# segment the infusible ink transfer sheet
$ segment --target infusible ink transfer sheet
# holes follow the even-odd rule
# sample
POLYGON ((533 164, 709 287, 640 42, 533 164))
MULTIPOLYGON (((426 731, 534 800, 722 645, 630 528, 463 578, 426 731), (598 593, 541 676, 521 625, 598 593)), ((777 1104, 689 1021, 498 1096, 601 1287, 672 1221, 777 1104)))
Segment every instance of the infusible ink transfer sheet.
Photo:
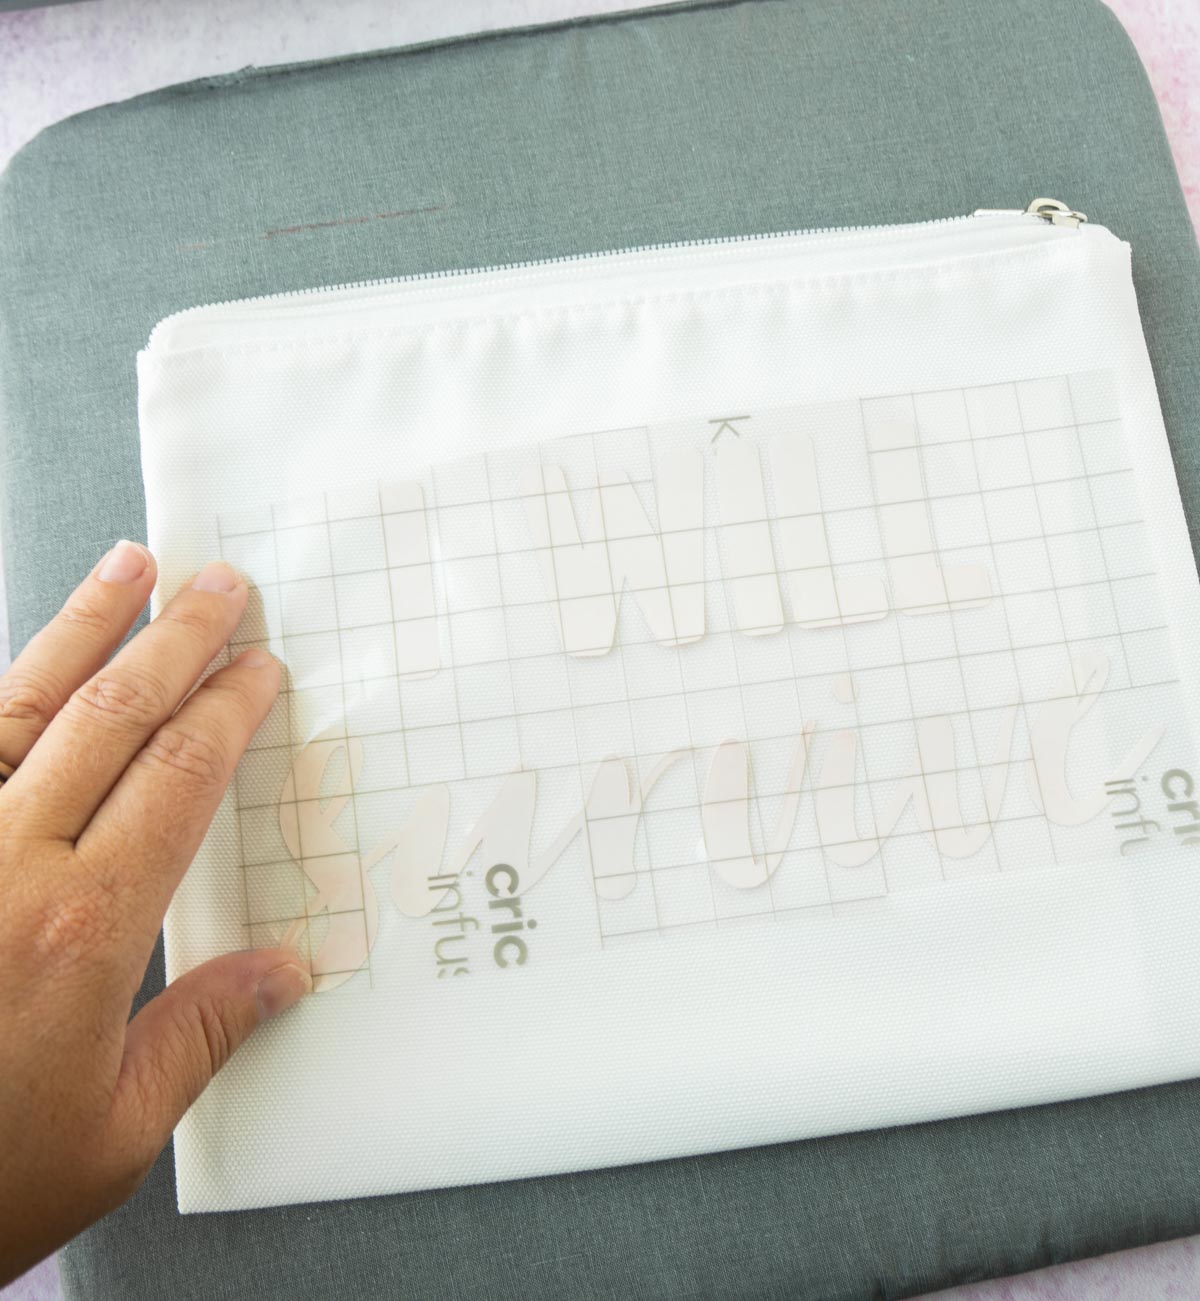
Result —
POLYGON ((216 502, 190 538, 171 522, 165 564, 201 564, 201 540, 250 577, 252 606, 230 651, 263 644, 287 664, 286 689, 242 764, 219 821, 174 904, 168 932, 173 973, 226 948, 293 942, 313 963, 317 995, 243 1049, 187 1118, 176 1139, 182 1209, 211 1209, 472 1182, 719 1149, 1063 1097, 1187 1075, 1200 1064, 1194 1013, 1200 782, 1193 742, 1195 581, 1165 442, 1119 365, 755 405, 745 400, 626 425, 495 441, 442 459, 378 457, 379 476, 323 485, 313 476, 281 476, 304 493, 216 502))

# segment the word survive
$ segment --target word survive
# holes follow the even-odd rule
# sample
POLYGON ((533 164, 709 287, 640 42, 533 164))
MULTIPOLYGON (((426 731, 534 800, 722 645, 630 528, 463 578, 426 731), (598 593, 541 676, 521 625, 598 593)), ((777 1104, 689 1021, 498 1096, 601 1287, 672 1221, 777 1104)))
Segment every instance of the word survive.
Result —
MULTIPOLYGON (((315 968, 349 975, 364 963, 377 935, 380 908, 368 874, 379 862, 391 857, 390 897, 399 914, 417 919, 458 906, 460 876, 476 854, 488 868, 489 910, 494 909, 495 961, 501 967, 524 965, 527 955, 525 914, 518 900, 536 885, 580 835, 597 897, 621 899, 637 886, 634 849, 639 819, 657 782, 688 750, 667 754, 637 787, 631 781, 626 760, 610 755, 598 763, 582 806, 538 853, 531 848, 537 796, 537 772, 525 770, 508 774, 458 845, 447 850, 452 794, 445 783, 427 787, 393 833, 361 857, 334 827, 361 776, 363 745, 354 738, 322 737, 308 744, 296 758, 284 788, 280 816, 284 841, 316 892, 307 910, 308 918, 329 914, 315 968), (338 795, 321 800, 331 763, 345 766, 338 795)), ((1012 753, 1018 703, 999 713, 1000 723, 984 786, 984 817, 969 824, 961 811, 952 720, 944 716, 916 720, 917 763, 889 806, 860 829, 855 797, 860 739, 853 728, 830 733, 819 773, 810 781, 810 756, 818 727, 806 723, 795 740, 777 820, 760 852, 751 844, 750 755, 745 741, 727 740, 713 750, 697 814, 707 862, 712 871, 733 888, 755 889, 775 874, 786 854, 806 786, 811 792, 823 852, 837 865, 852 869, 872 861, 911 804, 919 828, 944 856, 963 859, 978 853, 992 834, 1014 765, 1023 768, 1030 798, 1046 820, 1061 826, 1078 826, 1095 818, 1111 800, 1113 784, 1130 780, 1158 744, 1165 729, 1151 729, 1135 742, 1104 783, 1082 792, 1073 792, 1067 776, 1071 732, 1102 695, 1111 665, 1103 654, 1088 652, 1075 657, 1071 674, 1028 719, 1029 751, 1024 757, 1012 753)), ((296 921, 283 942, 294 943, 308 919, 296 921)), ((459 930, 479 925, 459 913, 459 930)))

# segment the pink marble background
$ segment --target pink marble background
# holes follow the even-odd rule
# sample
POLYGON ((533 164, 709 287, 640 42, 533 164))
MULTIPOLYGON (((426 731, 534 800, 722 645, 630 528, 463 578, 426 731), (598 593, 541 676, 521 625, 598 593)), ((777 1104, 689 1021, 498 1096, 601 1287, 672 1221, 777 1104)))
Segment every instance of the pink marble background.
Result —
MULTIPOLYGON (((66 115, 176 81, 255 64, 293 61, 435 38, 460 32, 550 20, 578 13, 631 8, 651 0, 400 0, 386 5, 378 0, 345 0, 334 6, 319 0, 211 0, 203 5, 167 0, 148 5, 135 0, 94 0, 88 3, 0 15, 0 86, 4 87, 4 113, 0 120, 0 164, 43 126, 66 115)), ((941 1301, 1192 1301, 1200 1296, 1200 1238, 1191 1238, 1050 1268, 1013 1278, 963 1286, 938 1294, 941 1301)), ((1134 39, 1157 96, 1193 220, 1200 231, 1200 0, 1106 0, 1134 39)), ((0 1301, 59 1301, 61 1293, 53 1259, 0 1292, 0 1301)), ((5 664, 7 643, 0 574, 0 669, 5 664)))

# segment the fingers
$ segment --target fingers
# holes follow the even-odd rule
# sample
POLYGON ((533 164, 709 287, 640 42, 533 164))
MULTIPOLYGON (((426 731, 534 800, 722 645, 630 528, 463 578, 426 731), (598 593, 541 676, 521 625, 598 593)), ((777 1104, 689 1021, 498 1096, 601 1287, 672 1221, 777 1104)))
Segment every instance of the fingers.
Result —
POLYGON ((127 1143, 135 1145, 147 1163, 163 1147, 185 1112, 216 1073, 259 1024, 292 1006, 311 990, 311 977, 294 950, 276 949, 229 954, 212 960, 179 978, 141 1010, 128 1027, 125 1052, 114 1096, 112 1120, 127 1143))
POLYGON ((162 612, 103 668, 75 690, 5 787, 5 793, 24 797, 13 801, 7 818, 20 820, 22 831, 49 839, 74 841, 142 746, 171 715, 234 630, 244 610, 248 594, 247 585, 230 567, 218 562, 207 566, 162 612))
POLYGON ((145 605, 155 581, 156 565, 149 551, 131 541, 118 542, 71 595, 57 616, 30 641, 0 681, 0 763, 14 769, 21 763, 72 693, 105 664, 145 605))
POLYGON ((149 936, 156 934, 171 896, 199 847, 240 758, 277 696, 281 678, 280 665, 265 651, 251 649, 208 678, 173 716, 154 733, 116 784, 77 843, 77 853, 85 865, 91 862, 111 864, 115 888, 149 936))

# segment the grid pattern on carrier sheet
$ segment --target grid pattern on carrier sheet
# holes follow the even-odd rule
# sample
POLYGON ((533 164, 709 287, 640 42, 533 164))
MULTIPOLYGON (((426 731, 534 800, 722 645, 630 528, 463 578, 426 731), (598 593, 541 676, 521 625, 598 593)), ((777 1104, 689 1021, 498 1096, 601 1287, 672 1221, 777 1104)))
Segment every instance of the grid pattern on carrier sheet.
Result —
POLYGON ((1117 851, 1107 819, 1061 827, 1046 819, 1029 734, 1039 708, 1097 687, 1104 703, 1078 724, 1072 781, 1099 786, 1144 732, 1147 715, 1170 718, 1178 683, 1136 482, 1108 375, 1088 374, 746 413, 708 413, 656 427, 585 433, 436 466, 408 481, 341 489, 219 520, 222 555, 252 579, 253 606, 231 651, 264 644, 287 663, 287 687, 237 773, 235 792, 250 943, 308 938, 336 912, 362 912, 370 848, 430 785, 448 784, 461 827, 484 812, 507 773, 537 769, 535 840, 547 841, 584 804, 595 767, 611 755, 624 760, 634 791, 655 779, 631 828, 636 885, 624 898, 591 900, 602 945, 688 927, 791 920, 873 906, 895 890, 937 885, 965 875, 1110 856, 1117 851), (744 740, 750 777, 745 806, 753 854, 779 849, 766 881, 736 889, 709 859, 700 813, 716 750, 744 740), (334 910, 313 883, 310 854, 284 834, 289 805, 306 798, 336 812, 337 853, 315 847, 342 880, 334 910), (604 517, 604 504, 628 479, 662 561, 641 579, 622 565, 617 544, 643 540, 604 517), (663 483, 689 454, 703 461, 700 528, 668 527, 663 483), (617 610, 612 639, 570 654, 567 603, 617 610), (881 592, 883 605, 796 622, 811 592, 881 592), (772 473, 779 447, 810 449, 802 512, 772 473), (818 810, 817 787, 832 809, 841 789, 859 854, 851 866, 818 810), (289 774, 303 746, 338 749, 315 789, 302 793, 289 774), (954 757, 934 771, 919 750, 921 725, 949 718, 954 757), (761 475, 761 503, 733 521, 723 487, 745 470, 761 475), (653 622, 666 609, 673 628, 684 602, 703 634, 672 646, 653 622), (913 564, 942 584, 938 595, 899 609, 913 564), (607 577, 587 587, 587 562, 564 591, 567 556, 596 560, 607 577), (938 812, 932 829, 917 819, 914 780, 938 812), (801 799, 792 769, 799 743, 807 747, 801 799), (542 537, 536 510, 556 515, 542 537), (984 837, 949 836, 987 824, 984 837))

